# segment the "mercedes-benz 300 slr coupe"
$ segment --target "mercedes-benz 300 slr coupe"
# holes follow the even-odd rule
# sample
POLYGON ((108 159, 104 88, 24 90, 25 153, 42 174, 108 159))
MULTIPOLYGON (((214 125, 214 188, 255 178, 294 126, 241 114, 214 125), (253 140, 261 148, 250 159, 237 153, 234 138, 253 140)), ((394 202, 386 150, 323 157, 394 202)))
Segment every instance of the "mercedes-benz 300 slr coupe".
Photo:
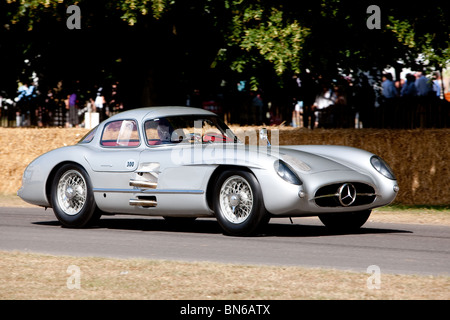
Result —
POLYGON ((52 150, 31 162, 25 170, 18 194, 26 202, 44 207, 52 207, 57 219, 66 227, 82 227, 99 219, 101 215, 122 214, 162 216, 170 220, 186 221, 201 217, 215 217, 226 234, 243 236, 253 234, 273 217, 317 216, 328 228, 345 229, 359 228, 367 221, 372 209, 392 203, 398 191, 398 185, 392 170, 380 157, 366 151, 350 147, 317 145, 280 146, 267 140, 267 131, 261 135, 244 132, 244 137, 240 139, 213 113, 202 109, 183 107, 152 107, 126 111, 111 117, 93 129, 75 145, 52 150), (241 143, 250 140, 256 135, 257 144, 241 143))

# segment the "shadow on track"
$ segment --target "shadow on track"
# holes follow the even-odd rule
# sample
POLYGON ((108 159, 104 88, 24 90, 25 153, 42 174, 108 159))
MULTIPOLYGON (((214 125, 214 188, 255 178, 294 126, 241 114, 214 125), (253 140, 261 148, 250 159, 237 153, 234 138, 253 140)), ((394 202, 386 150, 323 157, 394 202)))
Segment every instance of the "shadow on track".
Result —
MULTIPOLYGON (((175 223, 167 221, 161 218, 129 218, 102 217, 96 225, 85 228, 83 229, 100 229, 123 230, 153 232, 169 232, 188 233, 211 234, 223 234, 223 231, 215 219, 201 219, 180 223, 175 223)), ((298 224, 277 223, 277 219, 273 219, 262 231, 251 237, 311 237, 334 236, 376 234, 403 233, 412 233, 412 231, 387 228, 363 227, 357 230, 348 232, 337 232, 322 225, 298 224)), ((60 222, 56 220, 52 221, 32 222, 36 225, 49 226, 61 226, 60 222)))

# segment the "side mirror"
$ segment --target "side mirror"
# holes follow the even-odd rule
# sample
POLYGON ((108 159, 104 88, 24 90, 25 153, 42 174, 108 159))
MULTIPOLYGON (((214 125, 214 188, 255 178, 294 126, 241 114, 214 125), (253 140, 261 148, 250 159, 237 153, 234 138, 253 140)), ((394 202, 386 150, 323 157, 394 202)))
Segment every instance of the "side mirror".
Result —
POLYGON ((266 128, 261 128, 259 132, 259 134, 260 140, 267 141, 267 145, 270 146, 270 143, 268 137, 268 132, 266 128))

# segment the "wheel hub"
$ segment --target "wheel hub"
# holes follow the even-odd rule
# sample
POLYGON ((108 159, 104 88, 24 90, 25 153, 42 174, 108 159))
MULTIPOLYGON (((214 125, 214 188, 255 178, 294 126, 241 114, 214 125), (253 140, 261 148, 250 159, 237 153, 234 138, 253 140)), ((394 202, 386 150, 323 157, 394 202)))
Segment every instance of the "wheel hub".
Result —
POLYGON ((68 186, 66 189, 65 194, 66 196, 69 200, 73 198, 75 194, 75 192, 73 188, 71 187, 73 186, 68 186))
POLYGON ((84 178, 78 171, 74 170, 69 170, 60 177, 58 182, 56 195, 59 206, 63 212, 67 215, 75 215, 79 213, 82 209, 86 201, 86 190, 87 186, 86 182, 84 178))
POLYGON ((229 222, 236 223, 243 223, 249 216, 253 207, 253 195, 249 184, 243 177, 236 175, 230 177, 226 180, 224 182, 221 188, 220 195, 220 205, 223 211, 225 217, 229 222))
POLYGON ((231 206, 234 207, 238 206, 240 202, 240 195, 237 193, 233 194, 232 193, 229 197, 229 201, 231 206))

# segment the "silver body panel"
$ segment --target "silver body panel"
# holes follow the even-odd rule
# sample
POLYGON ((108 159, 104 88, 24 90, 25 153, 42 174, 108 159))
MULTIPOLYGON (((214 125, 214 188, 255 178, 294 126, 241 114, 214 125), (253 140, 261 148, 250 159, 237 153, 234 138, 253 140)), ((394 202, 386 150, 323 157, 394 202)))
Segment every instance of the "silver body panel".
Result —
POLYGON ((17 194, 25 201, 39 206, 50 207, 49 186, 52 182, 52 174, 59 165, 69 162, 80 164, 87 172, 91 181, 97 206, 104 212, 115 214, 125 214, 171 216, 190 216, 205 217, 214 215, 208 199, 210 192, 208 186, 214 185, 212 178, 216 169, 223 166, 245 168, 253 173, 261 187, 265 207, 274 216, 304 216, 317 215, 330 212, 345 212, 365 210, 386 205, 392 202, 396 195, 397 181, 387 178, 374 169, 369 160, 373 154, 363 150, 348 147, 317 145, 271 147, 246 146, 242 144, 172 145, 150 146, 142 142, 134 148, 106 147, 100 145, 100 137, 106 123, 120 119, 134 119, 138 124, 139 134, 143 142, 144 132, 143 124, 146 120, 166 116, 175 115, 179 116, 196 114, 210 116, 214 114, 204 110, 181 107, 155 107, 126 111, 111 118, 100 124, 94 137, 90 143, 64 147, 49 152, 35 159, 24 172, 22 185, 17 194), (373 187, 376 195, 374 202, 356 206, 325 207, 317 205, 314 196, 319 188, 330 184, 361 183, 373 187), (302 185, 291 184, 282 179, 274 170, 274 162, 279 159, 288 163, 302 181, 302 185), (157 202, 156 206, 139 206, 136 199, 147 199, 152 197, 149 203, 157 202))

